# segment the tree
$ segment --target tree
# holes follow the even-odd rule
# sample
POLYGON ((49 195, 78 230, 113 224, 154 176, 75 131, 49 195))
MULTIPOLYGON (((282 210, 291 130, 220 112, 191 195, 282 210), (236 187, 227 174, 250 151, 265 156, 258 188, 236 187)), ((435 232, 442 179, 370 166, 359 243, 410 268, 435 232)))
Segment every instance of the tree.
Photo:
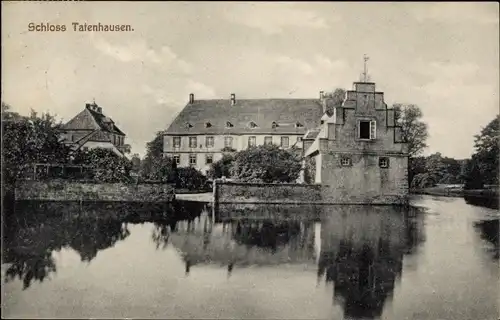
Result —
POLYGON ((141 163, 141 167, 140 176, 145 179, 152 180, 171 181, 175 180, 176 171, 175 164, 172 160, 168 157, 163 156, 163 133, 161 132, 157 132, 155 137, 152 141, 148 142, 146 146, 147 150, 146 155, 141 163))
POLYGON ((421 164, 421 160, 415 160, 416 157, 420 155, 427 146, 426 141, 428 137, 427 124, 421 120, 423 114, 419 107, 415 105, 394 104, 393 107, 395 111, 394 115, 395 121, 401 128, 401 133, 403 141, 407 142, 408 146, 409 160, 409 170, 408 177, 410 185, 412 185, 412 179, 419 174, 421 164))
POLYGON ((400 125, 402 129, 401 130, 403 141, 408 142, 408 150, 410 158, 417 156, 422 153, 427 146, 426 141, 428 137, 428 128, 426 123, 421 120, 423 114, 421 110, 418 106, 410 104, 411 105, 396 104, 392 105, 395 110, 395 117, 396 123, 400 125))
POLYGON ((61 124, 56 122, 54 117, 48 113, 44 113, 40 116, 32 109, 30 117, 19 116, 19 114, 10 111, 10 106, 2 102, 2 153, 3 157, 2 162, 2 176, 5 183, 13 183, 28 169, 32 168, 33 163, 66 163, 70 161, 70 149, 62 143, 60 139, 59 128, 61 124))
POLYGON ((127 158, 119 156, 110 149, 96 148, 87 151, 79 150, 74 156, 74 163, 77 164, 87 165, 93 167, 93 179, 100 182, 126 182, 130 181, 130 172, 132 168, 132 163, 127 158))
POLYGON ((229 177, 231 173, 231 168, 234 161, 234 156, 231 154, 223 154, 222 158, 219 160, 211 164, 211 166, 207 173, 208 177, 213 179, 218 178, 225 176, 225 177, 229 177))
POLYGON ((485 184, 498 184, 499 167, 499 142, 500 144, 499 136, 500 134, 499 129, 500 115, 497 115, 493 120, 489 122, 487 126, 481 130, 480 134, 475 136, 475 153, 473 157, 478 167, 479 173, 482 177, 485 184))
POLYGON ((341 106, 344 100, 346 91, 344 89, 340 88, 336 88, 333 92, 325 93, 324 97, 326 98, 327 102, 326 106, 327 106, 326 110, 330 115, 333 114, 333 110, 337 107, 341 106))
POLYGON ((279 182, 293 182, 297 180, 300 174, 302 167, 300 153, 295 150, 284 150, 275 145, 265 145, 250 148, 239 152, 235 155, 235 160, 232 167, 232 176, 240 180, 245 181, 279 182))
POLYGON ((132 169, 131 170, 136 173, 138 173, 140 172, 141 164, 141 160, 139 154, 135 153, 135 155, 134 153, 131 159, 132 167, 132 169))
POLYGON ((185 167, 181 168, 177 168, 177 175, 176 188, 182 189, 195 190, 200 189, 204 187, 206 182, 206 177, 199 171, 192 167, 185 167))
POLYGON ((481 189, 484 188, 484 177, 481 171, 477 155, 473 155, 471 159, 467 163, 465 173, 465 178, 464 189, 467 190, 481 189))

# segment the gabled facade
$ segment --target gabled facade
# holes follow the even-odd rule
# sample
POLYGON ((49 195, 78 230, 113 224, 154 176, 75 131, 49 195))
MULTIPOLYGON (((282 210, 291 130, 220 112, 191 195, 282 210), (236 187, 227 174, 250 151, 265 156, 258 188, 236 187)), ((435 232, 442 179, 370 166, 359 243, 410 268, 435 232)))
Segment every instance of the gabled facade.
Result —
MULTIPOLYGON (((407 144, 402 141, 401 129, 396 123, 394 109, 388 109, 384 101, 383 93, 375 91, 375 83, 367 82, 355 82, 353 90, 347 91, 343 104, 339 107, 335 107, 331 115, 327 113, 322 117, 318 128, 307 132, 304 136, 304 155, 315 159, 315 182, 323 185, 323 198, 335 203, 398 203, 405 200, 408 193, 408 157, 407 144)), ((323 105, 329 103, 323 98, 323 105)))
POLYGON ((61 131, 61 136, 65 144, 69 145, 74 150, 84 149, 103 148, 109 149, 123 157, 125 153, 130 152, 130 146, 124 143, 126 136, 116 125, 112 119, 104 115, 101 108, 95 102, 91 104, 87 103, 84 109, 72 119, 62 126, 61 131))
POLYGON ((245 99, 237 100, 233 93, 229 99, 195 100, 194 95, 190 94, 188 103, 164 133, 164 155, 173 158, 180 167, 192 166, 205 173, 212 163, 222 158, 224 149, 244 150, 249 147, 267 144, 275 144, 284 148, 290 148, 294 146, 302 149, 302 137, 307 130, 316 127, 323 113, 323 109, 320 99, 245 99))

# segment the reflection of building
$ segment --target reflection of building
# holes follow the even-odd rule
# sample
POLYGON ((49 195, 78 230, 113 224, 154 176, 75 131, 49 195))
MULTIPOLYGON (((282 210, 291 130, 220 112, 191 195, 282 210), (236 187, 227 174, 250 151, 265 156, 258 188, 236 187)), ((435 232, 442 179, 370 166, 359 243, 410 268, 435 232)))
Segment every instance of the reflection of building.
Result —
POLYGON ((125 144, 125 139, 126 135, 118 128, 112 119, 104 115, 101 107, 94 103, 86 105, 85 109, 79 113, 72 119, 62 126, 61 131, 62 136, 66 145, 70 146, 73 150, 84 149, 102 148, 109 149, 121 156, 125 153, 130 152, 130 145, 125 144))
POLYGON ((386 299, 390 298, 395 286, 395 281, 401 276, 403 256, 407 250, 407 243, 416 243, 405 239, 408 233, 404 213, 392 207, 352 206, 329 207, 323 215, 321 230, 321 251, 319 260, 318 273, 319 278, 326 276, 326 281, 334 283, 334 294, 335 300, 343 305, 345 317, 375 318, 381 315, 386 299))
POLYGON ((384 302, 393 290, 396 277, 400 274, 401 270, 403 238, 403 224, 402 217, 396 213, 382 215, 373 208, 369 207, 344 207, 337 211, 333 207, 323 221, 321 234, 322 242, 318 273, 320 277, 326 273, 326 281, 334 282, 335 298, 343 304, 346 316, 361 317, 373 317, 380 316, 383 308, 384 302))
POLYGON ((275 265, 285 263, 314 263, 315 258, 314 243, 314 221, 287 221, 279 222, 267 220, 236 220, 228 221, 218 224, 212 224, 211 218, 205 214, 191 221, 178 221, 176 227, 177 231, 169 234, 169 241, 182 253, 188 270, 190 266, 203 263, 216 263, 228 266, 231 271, 234 266, 265 265, 275 265))

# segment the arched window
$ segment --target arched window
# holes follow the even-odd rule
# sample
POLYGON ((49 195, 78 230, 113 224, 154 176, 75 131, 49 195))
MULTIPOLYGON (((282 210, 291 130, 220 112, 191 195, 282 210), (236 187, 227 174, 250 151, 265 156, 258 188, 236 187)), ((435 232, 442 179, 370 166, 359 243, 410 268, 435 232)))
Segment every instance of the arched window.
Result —
POLYGON ((232 123, 228 121, 226 123, 226 128, 230 128, 234 127, 232 123))
POLYGON ((274 129, 278 127, 279 125, 275 122, 273 120, 272 124, 272 128, 274 129))
POLYGON ((255 122, 251 121, 249 124, 249 127, 252 128, 257 128, 258 126, 255 122))

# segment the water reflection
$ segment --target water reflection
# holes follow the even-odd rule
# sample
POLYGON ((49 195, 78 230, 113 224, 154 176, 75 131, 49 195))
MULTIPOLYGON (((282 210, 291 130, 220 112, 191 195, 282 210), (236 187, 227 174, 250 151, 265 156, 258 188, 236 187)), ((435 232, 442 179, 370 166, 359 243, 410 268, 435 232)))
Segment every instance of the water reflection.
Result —
POLYGON ((84 262, 89 262, 97 256, 98 251, 113 247, 117 242, 125 239, 129 234, 126 224, 116 220, 96 220, 68 221, 52 219, 44 222, 24 224, 17 229, 15 235, 8 237, 4 243, 5 249, 2 262, 10 265, 6 272, 6 280, 10 281, 16 277, 22 279, 24 289, 28 288, 34 279, 41 282, 50 274, 57 271, 52 252, 59 251, 63 248, 71 248, 76 251, 84 262))
POLYGON ((79 254, 81 261, 89 263, 97 256, 98 252, 112 247, 118 242, 127 238, 130 233, 127 227, 127 221, 139 220, 143 221, 145 216, 149 219, 165 214, 166 207, 137 205, 118 203, 87 203, 81 204, 73 202, 41 202, 30 201, 17 203, 5 214, 5 225, 3 235, 3 249, 2 262, 8 265, 5 275, 5 281, 9 282, 16 278, 23 281, 23 289, 27 289, 34 281, 42 282, 58 270, 53 255, 54 251, 58 252, 64 248, 71 248, 79 254))
POLYGON ((425 319, 470 319, 474 314, 476 319, 485 319, 495 311, 492 302, 497 291, 492 284, 498 277, 498 269, 493 267, 494 261, 477 252, 486 242, 494 248, 494 256, 498 259, 498 216, 494 213, 465 205, 462 199, 446 201, 424 198, 427 241, 424 236, 424 216, 418 207, 404 210, 386 206, 266 206, 262 205, 222 206, 213 211, 206 203, 186 202, 155 206, 140 204, 30 204, 28 212, 23 213, 22 206, 11 216, 4 234, 3 270, 7 281, 17 280, 8 286, 7 313, 13 316, 52 315, 86 317, 119 317, 132 316, 154 318, 167 314, 173 317, 276 318, 338 318, 365 319, 370 318, 399 319, 419 317, 425 319), (35 290, 18 291, 18 283, 35 290), (76 260, 67 259, 73 251, 79 253, 76 260), (392 296, 398 294, 392 307, 387 307, 392 296), (474 232, 470 221, 478 221, 474 232), (454 308, 442 308, 444 301, 454 308), (58 277, 46 283, 57 271, 58 277), (103 303, 111 298, 112 304, 103 303))
POLYGON ((318 268, 318 281, 323 277, 327 283, 332 282, 335 301, 343 306, 345 317, 364 318, 375 318, 381 316, 385 301, 391 297, 396 281, 401 277, 403 256, 414 251, 423 238, 421 234, 416 216, 411 216, 407 212, 391 207, 345 206, 341 207, 332 207, 327 209, 322 219, 321 232, 321 249, 318 268))
POLYGON ((492 245, 491 253, 491 257, 496 260, 499 260, 500 255, 499 234, 499 219, 493 219, 491 220, 485 220, 477 222, 474 225, 478 230, 482 239, 488 242, 492 245))

